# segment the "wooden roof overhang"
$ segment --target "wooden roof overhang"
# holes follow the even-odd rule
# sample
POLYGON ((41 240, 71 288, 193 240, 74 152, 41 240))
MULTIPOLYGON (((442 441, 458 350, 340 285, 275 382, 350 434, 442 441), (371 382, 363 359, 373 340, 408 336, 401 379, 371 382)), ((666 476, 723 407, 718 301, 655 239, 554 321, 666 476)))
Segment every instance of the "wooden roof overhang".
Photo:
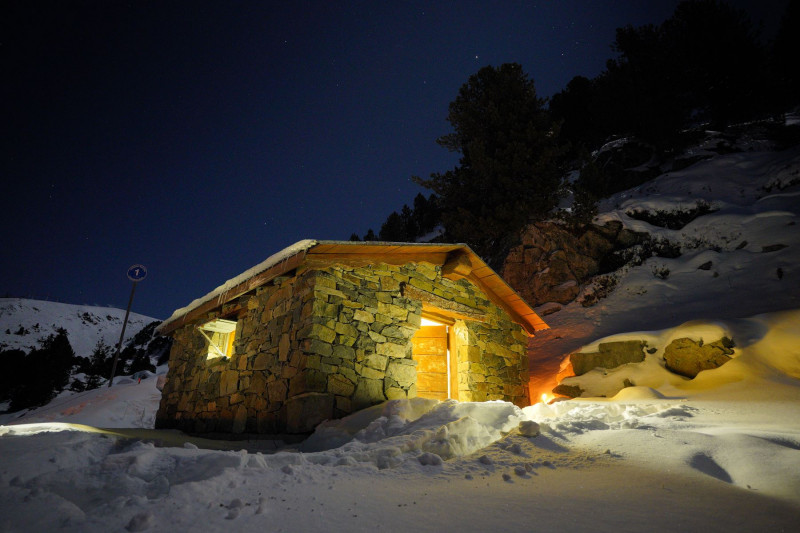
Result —
POLYGON ((400 265, 412 262, 425 262, 442 267, 442 274, 449 279, 467 279, 480 288, 494 304, 506 311, 512 319, 523 327, 529 335, 549 327, 521 297, 466 244, 414 243, 366 242, 350 241, 314 241, 309 246, 228 288, 200 299, 197 305, 191 306, 178 316, 174 315, 159 327, 161 334, 167 334, 197 320, 207 313, 301 266, 314 267, 338 263, 359 266, 380 263, 400 265))

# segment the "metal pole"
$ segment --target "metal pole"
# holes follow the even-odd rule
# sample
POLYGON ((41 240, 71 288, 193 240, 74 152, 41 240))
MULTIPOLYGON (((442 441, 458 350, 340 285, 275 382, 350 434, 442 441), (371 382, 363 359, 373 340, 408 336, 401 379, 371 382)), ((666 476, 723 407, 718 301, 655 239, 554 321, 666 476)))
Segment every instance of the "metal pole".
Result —
POLYGON ((128 319, 134 296, 136 286, 138 282, 134 280, 123 324, 121 335, 118 344, 112 367, 111 374, 109 381, 108 387, 111 388, 120 354, 128 319))

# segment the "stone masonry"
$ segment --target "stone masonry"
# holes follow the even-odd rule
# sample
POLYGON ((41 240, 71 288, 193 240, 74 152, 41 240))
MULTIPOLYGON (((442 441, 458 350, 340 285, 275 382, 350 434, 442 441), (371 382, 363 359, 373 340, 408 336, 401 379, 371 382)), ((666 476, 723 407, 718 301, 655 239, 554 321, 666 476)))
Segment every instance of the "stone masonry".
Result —
POLYGON ((169 363, 170 369, 156 420, 157 427, 172 427, 194 433, 306 433, 321 421, 342 416, 387 400, 416 396, 416 363, 412 358, 411 338, 420 325, 424 303, 402 295, 405 284, 474 311, 480 320, 457 320, 454 326, 459 342, 450 355, 457 357, 459 400, 464 401, 504 400, 527 406, 527 333, 477 287, 465 279, 455 281, 442 277, 441 268, 427 263, 410 263, 400 266, 382 264, 355 266, 336 264, 316 266, 307 265, 255 289, 175 331, 169 363), (218 316, 237 321, 232 357, 207 358, 208 343, 197 330, 197 326, 218 316))

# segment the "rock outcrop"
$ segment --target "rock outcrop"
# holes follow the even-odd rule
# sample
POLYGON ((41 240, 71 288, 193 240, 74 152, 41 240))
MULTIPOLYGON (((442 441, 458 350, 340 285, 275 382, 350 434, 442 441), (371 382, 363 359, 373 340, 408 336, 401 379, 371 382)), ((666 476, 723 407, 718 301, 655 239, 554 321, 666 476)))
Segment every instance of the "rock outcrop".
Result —
POLYGON ((733 341, 724 337, 717 341, 705 344, 701 341, 696 342, 688 338, 675 339, 665 348, 664 357, 667 369, 675 373, 691 378, 695 378, 700 371, 714 369, 719 367, 731 360, 731 356, 734 352, 733 347, 733 341))
POLYGON ((564 225, 551 221, 530 224, 523 234, 519 245, 511 249, 503 267, 503 277, 525 300, 535 307, 550 302, 568 304, 580 294, 582 287, 595 275, 605 270, 609 258, 615 251, 628 248, 644 240, 643 236, 622 227, 620 222, 608 222, 604 226, 590 225, 578 233, 572 233, 564 225))

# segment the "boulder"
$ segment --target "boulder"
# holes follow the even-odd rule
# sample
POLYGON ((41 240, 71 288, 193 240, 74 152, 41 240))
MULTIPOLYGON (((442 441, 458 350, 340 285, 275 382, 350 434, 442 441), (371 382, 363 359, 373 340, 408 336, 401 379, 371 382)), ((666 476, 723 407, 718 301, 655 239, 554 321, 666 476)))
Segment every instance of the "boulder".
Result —
POLYGON ((688 338, 675 339, 665 348, 664 357, 667 369, 673 372, 693 379, 700 371, 714 369, 719 367, 731 360, 731 356, 734 352, 733 347, 733 341, 724 336, 721 340, 706 344, 701 341, 696 342, 688 338))
POLYGON ((597 367, 610 369, 615 368, 624 364, 642 362, 645 357, 644 349, 646 342, 639 340, 633 340, 604 343, 599 344, 599 352, 583 353, 574 353, 570 355, 570 359, 575 375, 581 375, 597 367))
POLYGON ((552 391, 554 394, 567 397, 572 398, 580 397, 584 391, 579 386, 575 385, 567 385, 562 383, 556 386, 552 391))

